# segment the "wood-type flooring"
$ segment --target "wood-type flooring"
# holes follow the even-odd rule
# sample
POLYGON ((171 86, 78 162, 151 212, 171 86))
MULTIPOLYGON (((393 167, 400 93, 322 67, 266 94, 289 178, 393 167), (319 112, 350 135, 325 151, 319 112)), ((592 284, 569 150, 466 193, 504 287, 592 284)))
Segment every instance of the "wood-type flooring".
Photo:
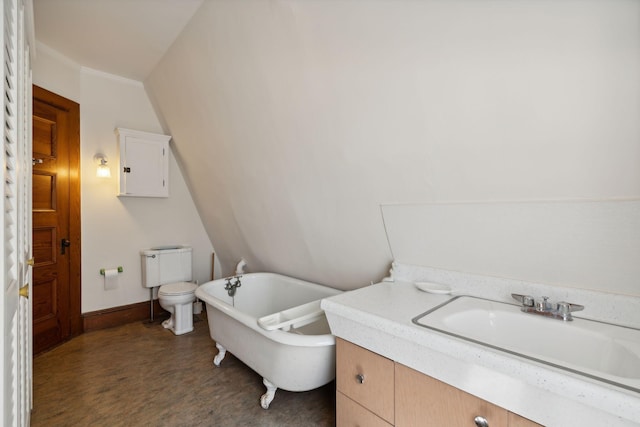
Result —
POLYGON ((162 327, 158 320, 153 323, 137 322, 113 328, 86 333, 34 358, 34 408, 31 415, 31 426, 245 426, 249 427, 324 426, 335 426, 335 381, 314 391, 296 393, 278 390, 268 411, 261 408, 259 398, 265 390, 261 377, 229 353, 217 369, 212 362, 217 350, 209 334, 205 314, 195 317, 193 332, 178 337, 162 327))

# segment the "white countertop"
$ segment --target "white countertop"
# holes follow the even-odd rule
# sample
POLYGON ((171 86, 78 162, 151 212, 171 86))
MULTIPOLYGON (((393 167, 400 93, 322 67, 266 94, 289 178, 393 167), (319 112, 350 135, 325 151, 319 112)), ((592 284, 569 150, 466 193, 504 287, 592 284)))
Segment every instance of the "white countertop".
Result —
POLYGON ((583 426, 640 426, 640 394, 572 373, 447 335, 413 324, 411 319, 450 299, 451 295, 438 295, 421 292, 410 282, 380 283, 325 299, 322 303, 333 334, 419 371, 541 424, 551 427, 583 426))

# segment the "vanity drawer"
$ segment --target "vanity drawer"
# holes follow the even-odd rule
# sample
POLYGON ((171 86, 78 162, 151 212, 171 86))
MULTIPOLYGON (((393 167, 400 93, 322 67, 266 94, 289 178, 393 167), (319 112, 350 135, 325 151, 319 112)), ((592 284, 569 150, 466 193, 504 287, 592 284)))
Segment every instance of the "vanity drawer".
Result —
POLYGON ((392 425, 388 423, 381 418, 359 404, 347 397, 342 393, 338 391, 336 394, 336 427, 392 427, 392 425))
POLYGON ((508 427, 508 411, 504 409, 403 365, 396 363, 396 426, 400 427, 411 426, 472 426, 481 425, 473 421, 477 416, 485 419, 490 427, 508 427))
POLYGON ((337 390, 390 423, 394 424, 394 361, 336 337, 336 384, 337 390))

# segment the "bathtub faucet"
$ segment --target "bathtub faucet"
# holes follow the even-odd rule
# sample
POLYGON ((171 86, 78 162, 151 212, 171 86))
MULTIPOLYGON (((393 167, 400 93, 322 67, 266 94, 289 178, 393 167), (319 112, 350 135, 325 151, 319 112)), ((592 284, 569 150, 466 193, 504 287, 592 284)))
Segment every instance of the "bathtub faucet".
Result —
POLYGON ((227 290, 229 296, 232 297, 235 295, 237 288, 241 286, 241 280, 240 280, 242 276, 234 276, 232 277, 226 278, 225 289, 226 290, 227 290))
POLYGON ((243 258, 241 258, 236 267, 235 275, 241 275, 245 273, 245 271, 244 270, 247 264, 246 260, 243 258))

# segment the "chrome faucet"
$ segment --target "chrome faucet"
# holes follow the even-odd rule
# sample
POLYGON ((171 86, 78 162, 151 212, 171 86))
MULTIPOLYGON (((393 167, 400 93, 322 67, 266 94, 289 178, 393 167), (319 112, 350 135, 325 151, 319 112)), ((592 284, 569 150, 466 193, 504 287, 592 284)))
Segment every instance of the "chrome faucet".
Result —
POLYGON ((511 294, 511 296, 522 304, 521 311, 528 313, 536 314, 558 319, 562 319, 564 321, 573 321, 572 312, 583 310, 585 307, 581 305, 565 302, 563 301, 556 303, 549 302, 548 297, 544 296, 537 298, 527 295, 515 294, 511 294))
POLYGON ((226 278, 225 289, 230 297, 234 296, 238 287, 241 287, 241 282, 240 280, 242 276, 240 274, 239 276, 235 276, 226 278))

